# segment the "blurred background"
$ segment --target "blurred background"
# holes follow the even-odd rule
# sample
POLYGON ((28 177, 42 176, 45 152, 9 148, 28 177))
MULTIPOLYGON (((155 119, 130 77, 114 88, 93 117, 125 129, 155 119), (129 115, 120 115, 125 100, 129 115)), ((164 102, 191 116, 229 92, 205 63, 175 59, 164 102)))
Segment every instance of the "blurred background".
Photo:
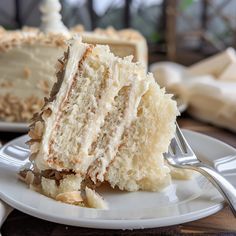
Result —
MULTIPOLYGON (((79 24, 83 24, 86 30, 92 30, 97 27, 105 28, 111 25, 117 29, 128 28, 130 27, 138 30, 144 35, 148 42, 149 50, 149 63, 166 60, 174 61, 185 65, 189 65, 204 58, 223 50, 229 46, 236 47, 236 0, 61 0, 63 22, 69 27, 79 24)), ((0 24, 7 29, 15 29, 20 28, 25 25, 30 26, 40 26, 40 14, 38 6, 41 0, 0 0, 0 24)))

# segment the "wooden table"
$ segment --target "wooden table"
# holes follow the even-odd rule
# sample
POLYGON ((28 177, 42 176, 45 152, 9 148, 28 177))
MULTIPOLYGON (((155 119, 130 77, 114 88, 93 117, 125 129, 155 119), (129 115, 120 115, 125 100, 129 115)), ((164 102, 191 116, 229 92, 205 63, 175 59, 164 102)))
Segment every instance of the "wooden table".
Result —
MULTIPOLYGON (((231 232, 236 234, 236 220, 233 216, 227 206, 223 210, 211 216, 195 221, 175 226, 168 227, 129 231, 113 230, 103 230, 66 226, 41 220, 15 210, 10 215, 2 227, 2 236, 64 236, 71 235, 69 236, 86 235, 136 235, 134 236, 143 235, 155 235, 157 234, 172 235, 194 233, 227 233, 231 232)), ((203 133, 219 139, 235 147, 236 149, 236 135, 228 131, 194 120, 185 114, 178 121, 181 127, 203 133)), ((0 133, 0 139, 5 142, 15 137, 19 136, 19 134, 0 133)))

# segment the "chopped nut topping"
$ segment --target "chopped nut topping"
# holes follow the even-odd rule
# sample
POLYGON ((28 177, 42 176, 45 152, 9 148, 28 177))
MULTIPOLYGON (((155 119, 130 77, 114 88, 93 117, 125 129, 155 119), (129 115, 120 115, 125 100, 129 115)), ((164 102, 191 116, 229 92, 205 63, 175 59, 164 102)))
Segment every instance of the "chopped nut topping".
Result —
POLYGON ((47 108, 47 109, 43 111, 42 116, 43 120, 44 120, 49 117, 52 113, 52 110, 49 108, 47 108))
POLYGON ((36 142, 33 142, 30 146, 31 153, 34 154, 38 152, 39 150, 40 144, 39 143, 35 141, 36 142))
POLYGON ((49 87, 49 82, 45 80, 40 80, 37 86, 40 90, 41 89, 47 96, 49 94, 50 86, 49 87))
POLYGON ((31 74, 31 70, 27 67, 25 67, 23 71, 24 78, 27 79, 29 78, 31 74))
POLYGON ((13 87, 13 83, 10 81, 5 81, 1 83, 0 82, 0 87, 4 88, 8 88, 13 87))
POLYGON ((27 37, 19 31, 10 31, 12 32, 6 31, 0 31, 0 36, 1 34, 0 41, 0 50, 1 52, 5 52, 11 49, 20 45, 28 44, 29 45, 35 44, 46 45, 65 48, 67 47, 66 42, 65 42, 67 38, 62 34, 57 34, 53 33, 45 34, 36 30, 24 30, 32 33, 27 36, 27 37))
POLYGON ((34 140, 39 140, 41 139, 44 127, 43 123, 41 121, 37 121, 34 126, 34 127, 30 129, 29 134, 30 137, 34 140))
POLYGON ((29 158, 30 161, 36 160, 35 159, 37 155, 37 153, 32 153, 29 158))
POLYGON ((21 99, 20 98, 12 94, 8 93, 2 96, 0 94, 0 119, 7 121, 29 121, 35 112, 36 113, 42 107, 43 103, 43 101, 39 98, 35 96, 31 96, 25 99, 21 99))
POLYGON ((26 175, 25 180, 26 184, 31 185, 29 184, 33 184, 34 180, 34 176, 33 172, 29 171, 26 173, 26 175))
POLYGON ((71 31, 79 33, 82 32, 84 32, 84 26, 80 24, 76 25, 75 26, 71 28, 71 31))
POLYGON ((56 196, 56 200, 71 204, 75 204, 75 205, 79 203, 83 202, 83 199, 82 199, 80 191, 73 191, 69 192, 61 193, 56 196))

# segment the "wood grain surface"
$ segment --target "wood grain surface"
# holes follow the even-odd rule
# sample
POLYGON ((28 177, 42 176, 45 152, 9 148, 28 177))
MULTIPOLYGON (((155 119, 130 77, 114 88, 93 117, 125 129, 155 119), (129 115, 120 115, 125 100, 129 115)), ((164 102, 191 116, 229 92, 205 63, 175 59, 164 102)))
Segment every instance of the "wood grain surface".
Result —
MULTIPOLYGON (((143 235, 170 235, 191 234, 195 233, 202 234, 217 234, 236 235, 236 220, 233 216, 227 205, 224 209, 215 214, 205 218, 191 222, 174 226, 168 227, 139 230, 126 231, 118 230, 108 230, 94 229, 75 227, 57 224, 55 223, 44 221, 15 210, 11 213, 5 222, 2 227, 2 236, 58 236, 105 235, 136 235, 134 236, 143 235)), ((186 114, 180 117, 178 121, 181 127, 212 136, 225 142, 236 148, 236 134, 229 131, 212 126, 211 125, 194 120, 186 114)), ((4 143, 16 137, 20 136, 20 134, 0 133, 0 140, 4 143)))

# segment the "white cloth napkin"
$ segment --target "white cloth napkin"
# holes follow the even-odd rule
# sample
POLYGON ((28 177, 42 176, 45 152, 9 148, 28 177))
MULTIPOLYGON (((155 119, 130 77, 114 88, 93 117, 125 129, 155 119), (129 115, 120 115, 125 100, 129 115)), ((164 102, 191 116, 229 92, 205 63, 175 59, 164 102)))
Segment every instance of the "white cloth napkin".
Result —
POLYGON ((197 118, 215 125, 229 129, 236 132, 236 55, 234 49, 228 49, 223 52, 194 65, 189 68, 183 67, 175 63, 163 62, 152 65, 150 69, 153 73, 156 80, 162 87, 166 87, 167 92, 173 93, 188 103, 188 113, 197 118), (172 77, 177 78, 178 80, 172 77))
POLYGON ((1 227, 4 222, 5 221, 7 217, 13 209, 13 208, 8 205, 1 200, 0 201, 0 236, 1 236, 1 227))
POLYGON ((209 77, 209 78, 202 79, 191 81, 188 83, 186 91, 188 92, 188 99, 189 107, 188 112, 193 116, 201 120, 223 127, 231 130, 236 132, 236 82, 227 82, 219 81, 209 77))

